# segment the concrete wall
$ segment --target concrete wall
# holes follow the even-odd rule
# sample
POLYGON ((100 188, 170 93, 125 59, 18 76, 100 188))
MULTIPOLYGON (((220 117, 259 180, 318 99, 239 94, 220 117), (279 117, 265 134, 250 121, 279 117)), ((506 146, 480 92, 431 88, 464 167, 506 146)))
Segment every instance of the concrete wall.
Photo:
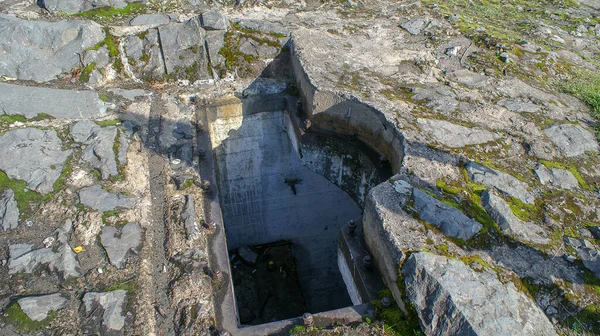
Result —
MULTIPOLYGON (((295 244, 299 280, 310 312, 317 312, 347 306, 351 303, 337 266, 337 240, 340 226, 361 215, 361 210, 350 196, 322 176, 303 166, 288 134, 289 121, 282 110, 269 111, 269 104, 249 99, 242 102, 234 100, 225 105, 209 107, 209 128, 215 161, 228 248, 233 249, 241 246, 262 244, 282 240, 289 240, 295 244), (286 178, 300 179, 295 196, 290 186, 284 182, 286 178)), ((274 110, 282 107, 280 101, 275 100, 272 105, 274 110)))
POLYGON ((312 124, 324 129, 348 134, 353 133, 361 140, 389 159, 394 173, 398 172, 404 156, 404 137, 393 124, 389 122, 381 111, 352 97, 343 96, 335 92, 319 90, 312 84, 299 59, 295 54, 292 43, 292 64, 305 114, 311 120, 312 124))

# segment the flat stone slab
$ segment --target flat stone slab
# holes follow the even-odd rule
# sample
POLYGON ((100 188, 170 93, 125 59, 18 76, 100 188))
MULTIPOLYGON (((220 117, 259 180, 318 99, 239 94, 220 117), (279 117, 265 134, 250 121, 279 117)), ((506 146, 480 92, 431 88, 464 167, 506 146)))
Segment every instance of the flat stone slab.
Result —
POLYGON ((20 213, 18 207, 14 194, 13 190, 9 188, 9 189, 4 190, 0 196, 0 225, 5 231, 16 228, 18 225, 18 221, 20 213))
POLYGON ((105 105, 96 92, 92 91, 78 91, 36 87, 0 83, 0 110, 9 115, 22 115, 28 118, 32 118, 42 114, 46 114, 58 118, 96 118, 105 115, 106 111, 105 105))
POLYGON ((474 162, 469 162, 466 167, 470 179, 475 182, 480 183, 488 187, 494 187, 499 191, 519 199, 523 202, 528 204, 532 204, 535 202, 535 198, 533 194, 526 189, 528 189, 528 185, 509 174, 478 164, 474 162))
POLYGON ((58 75, 71 71, 75 67, 81 65, 79 56, 87 49, 92 47, 106 38, 102 26, 92 21, 68 20, 54 22, 23 20, 11 15, 0 14, 0 51, 2 49, 0 65, 0 75, 16 78, 22 80, 31 80, 42 82, 56 79, 58 75))
MULTIPOLYGON (((112 176, 116 176, 119 174, 115 151, 114 150, 115 140, 118 132, 115 126, 100 127, 92 121, 88 120, 82 120, 73 124, 71 128, 71 133, 74 140, 87 145, 82 152, 82 159, 101 172, 102 179, 106 179, 112 176)), ((127 139, 119 137, 119 141, 127 139)))
POLYGON ((498 224, 503 232, 516 237, 520 240, 538 244, 547 244, 551 241, 540 234, 542 232, 541 228, 533 223, 520 220, 512 211, 509 206, 501 197, 494 194, 488 190, 485 190, 481 196, 482 205, 491 218, 498 224))
POLYGON ((105 190, 99 185, 96 185, 84 188, 79 191, 80 203, 93 209, 103 212, 118 209, 130 209, 136 204, 137 198, 124 195, 111 193, 105 190))
POLYGON ((122 228, 118 228, 110 226, 106 226, 104 227, 100 236, 100 240, 102 245, 106 251, 110 261, 116 268, 123 268, 127 260, 131 253, 138 253, 140 246, 141 248, 143 230, 138 222, 132 222, 127 224, 122 228))
POLYGON ((486 130, 461 126, 442 120, 426 119, 418 118, 417 123, 422 130, 428 133, 438 142, 448 147, 457 148, 471 145, 475 145, 497 140, 500 136, 492 132, 486 130))
POLYGON ((61 174, 65 162, 72 150, 62 150, 62 142, 54 130, 43 130, 32 128, 10 130, 0 137, 0 170, 4 171, 10 178, 23 180, 27 183, 27 187, 43 195, 53 191, 54 184, 61 174))
POLYGON ((32 320, 37 321, 41 321, 46 319, 51 311, 55 311, 66 307, 68 300, 59 293, 49 294, 50 295, 33 296, 21 298, 17 302, 23 312, 32 320))
POLYGON ((566 157, 572 157, 584 154, 586 151, 595 152, 599 152, 599 146, 595 136, 590 132, 579 125, 567 124, 563 124, 550 127, 545 129, 544 132, 549 139, 555 144, 566 157))
POLYGON ((481 230, 482 225, 476 221, 467 217, 459 210, 442 202, 417 188, 413 188, 413 194, 415 206, 420 218, 434 226, 438 227, 445 235, 456 238, 467 240, 471 238, 481 230))
POLYGON ((83 298, 86 314, 91 317, 96 323, 92 326, 96 331, 103 335, 120 335, 119 331, 121 331, 125 325, 125 321, 124 310, 128 294, 126 290, 114 290, 116 291, 104 292, 90 292, 85 294, 83 298))
POLYGON ((551 323, 535 302, 517 289, 512 282, 501 283, 494 272, 487 270, 478 273, 460 261, 424 252, 411 254, 402 268, 408 297, 414 305, 425 332, 428 336, 457 335, 524 335, 546 336, 557 335, 551 323))
POLYGON ((55 231, 57 245, 50 248, 33 249, 33 244, 15 244, 9 245, 9 257, 8 264, 9 274, 14 274, 22 272, 27 273, 31 273, 41 265, 45 265, 49 270, 58 272, 65 279, 77 277, 81 275, 79 271, 80 267, 75 255, 70 246, 68 240, 72 227, 72 222, 68 219, 64 226, 55 231))

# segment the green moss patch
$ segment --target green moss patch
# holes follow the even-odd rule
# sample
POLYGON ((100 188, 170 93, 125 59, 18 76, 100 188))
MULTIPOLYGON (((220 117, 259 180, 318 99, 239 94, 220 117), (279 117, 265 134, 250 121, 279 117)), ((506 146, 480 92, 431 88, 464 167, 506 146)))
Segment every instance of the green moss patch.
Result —
MULTIPOLYGON (((555 168, 558 169, 568 170, 577 180, 582 189, 589 190, 593 190, 593 189, 581 175, 575 166, 569 165, 563 163, 551 161, 543 160, 538 161, 543 164, 546 168, 551 169, 555 168)), ((597 89, 600 90, 600 87, 597 89)), ((600 95, 599 98, 600 100, 600 95)))
POLYGON ((96 64, 97 63, 93 62, 84 67, 84 68, 80 74, 79 79, 80 81, 84 83, 88 83, 90 78, 91 72, 96 68, 96 64))
POLYGON ((55 317, 57 312, 53 311, 49 312, 48 317, 41 321, 36 321, 32 320, 24 313, 20 307, 17 302, 14 302, 5 309, 5 316, 3 319, 5 323, 13 325, 21 332, 32 332, 37 331, 47 326, 55 317))
POLYGON ((141 3, 129 3, 126 7, 122 8, 106 7, 97 8, 87 11, 79 13, 72 14, 68 14, 67 16, 92 20, 102 23, 108 23, 128 17, 130 17, 141 14, 146 12, 147 6, 141 3))
MULTIPOLYGON (((420 328, 418 317, 408 298, 403 298, 408 313, 406 314, 397 306, 389 289, 386 289, 379 292, 379 299, 386 297, 390 298, 392 302, 391 306, 386 308, 382 306, 380 300, 374 301, 373 304, 376 309, 375 313, 375 317, 379 320, 383 322, 383 328, 386 333, 390 335, 404 336, 405 335, 424 335, 420 328)), ((403 278, 400 278, 397 283, 402 285, 401 292, 405 294, 403 278)), ((399 272, 401 276, 403 274, 399 272)))

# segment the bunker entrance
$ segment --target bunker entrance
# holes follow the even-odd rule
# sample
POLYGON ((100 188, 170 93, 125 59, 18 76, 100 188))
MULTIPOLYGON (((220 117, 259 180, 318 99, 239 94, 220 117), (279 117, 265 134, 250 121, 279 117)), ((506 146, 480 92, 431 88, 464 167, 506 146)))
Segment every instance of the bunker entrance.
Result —
POLYGON ((340 253, 338 241, 342 227, 361 216, 361 202, 369 188, 380 182, 378 171, 369 158, 357 148, 341 146, 336 139, 325 141, 319 137, 303 141, 308 136, 298 127, 299 121, 287 107, 295 105, 294 98, 275 96, 246 98, 242 101, 237 99, 207 109, 210 136, 216 171, 219 194, 239 322, 244 325, 254 325, 299 316, 306 312, 316 313, 358 304, 352 300, 338 266, 340 253))

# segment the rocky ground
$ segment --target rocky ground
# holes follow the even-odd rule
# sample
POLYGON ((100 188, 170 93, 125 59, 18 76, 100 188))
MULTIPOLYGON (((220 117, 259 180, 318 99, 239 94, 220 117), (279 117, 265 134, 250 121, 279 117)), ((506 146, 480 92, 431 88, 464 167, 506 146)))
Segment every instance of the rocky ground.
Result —
MULTIPOLYGON (((213 188, 198 172, 199 162, 212 153, 195 140, 206 130, 196 115, 197 107, 212 99, 232 94, 298 93, 300 83, 293 78, 289 59, 297 59, 315 90, 369 104, 404 136, 404 156, 395 176, 377 190, 402 200, 381 211, 395 248, 402 252, 400 296, 417 308, 415 316, 405 318, 398 308, 378 310, 376 321, 309 332, 295 327, 294 334, 370 335, 401 334, 419 318, 424 332, 437 335, 422 293, 431 290, 417 279, 431 279, 465 316, 480 315, 457 297, 474 294, 460 282, 486 283, 482 290, 495 292, 488 297, 498 306, 527 307, 523 312, 539 322, 537 334, 586 335, 600 333, 600 126, 600 7, 595 0, 485 1, 478 0, 366 1, 263 1, 209 2, 190 0, 150 1, 34 1, 2 0, 0 4, 0 241, 3 253, 0 277, 0 335, 131 335, 218 335, 213 299, 223 280, 210 262, 207 242, 214 230, 205 207, 213 188)), ((373 192, 372 202, 383 205, 386 199, 373 192)), ((517 319, 499 310, 493 318, 517 319)), ((377 148, 377 135, 369 144, 377 148)))

